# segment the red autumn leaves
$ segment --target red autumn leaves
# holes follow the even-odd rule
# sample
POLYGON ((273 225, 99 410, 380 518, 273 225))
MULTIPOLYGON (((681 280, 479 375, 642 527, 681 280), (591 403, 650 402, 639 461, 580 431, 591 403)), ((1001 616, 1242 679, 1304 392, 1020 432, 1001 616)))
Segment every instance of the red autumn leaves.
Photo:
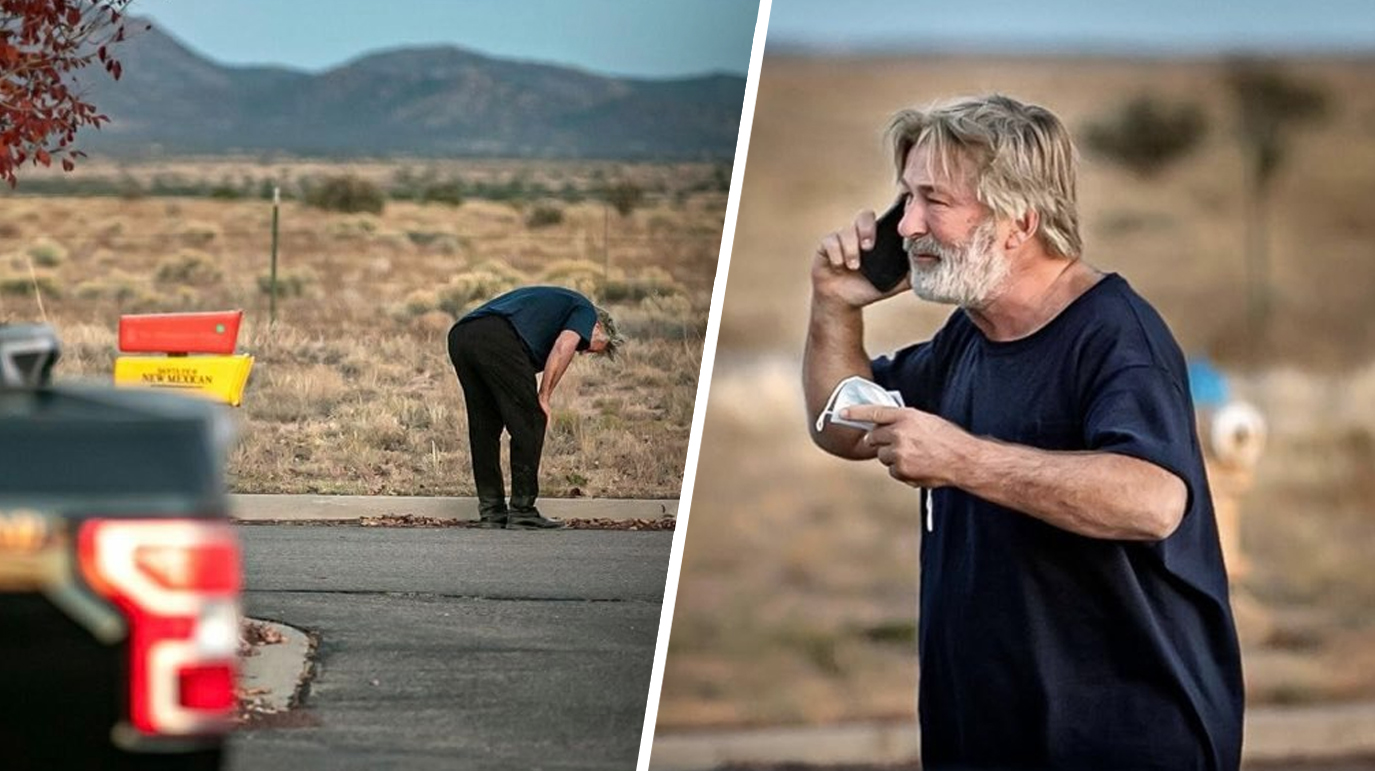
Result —
POLYGON ((98 128, 110 119, 84 98, 83 90, 73 75, 96 61, 116 81, 123 74, 120 62, 111 55, 111 48, 127 38, 124 11, 130 0, 0 0, 0 177, 14 187, 18 168, 27 163, 50 166, 55 159, 69 172, 83 153, 73 147, 78 129, 86 126, 98 128))

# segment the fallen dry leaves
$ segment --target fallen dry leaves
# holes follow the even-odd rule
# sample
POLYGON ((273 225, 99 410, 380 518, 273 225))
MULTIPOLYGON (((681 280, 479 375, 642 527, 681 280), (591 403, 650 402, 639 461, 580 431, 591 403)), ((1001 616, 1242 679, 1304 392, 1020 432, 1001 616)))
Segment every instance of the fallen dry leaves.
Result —
MULTIPOLYGON (((676 517, 661 517, 656 519, 571 518, 563 520, 567 529, 586 530, 669 531, 675 529, 676 517)), ((466 520, 408 515, 382 515, 360 518, 357 523, 363 527, 447 527, 476 528, 479 523, 473 520, 466 520)))

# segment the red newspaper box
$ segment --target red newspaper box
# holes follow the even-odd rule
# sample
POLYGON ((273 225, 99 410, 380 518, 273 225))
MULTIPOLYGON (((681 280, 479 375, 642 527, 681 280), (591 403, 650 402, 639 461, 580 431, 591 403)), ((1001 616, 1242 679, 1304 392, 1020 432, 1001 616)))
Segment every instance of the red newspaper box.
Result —
POLYGON ((236 311, 131 315, 121 315, 119 326, 119 347, 121 351, 131 353, 158 353, 177 354, 200 353, 228 355, 234 352, 243 314, 242 309, 236 311))

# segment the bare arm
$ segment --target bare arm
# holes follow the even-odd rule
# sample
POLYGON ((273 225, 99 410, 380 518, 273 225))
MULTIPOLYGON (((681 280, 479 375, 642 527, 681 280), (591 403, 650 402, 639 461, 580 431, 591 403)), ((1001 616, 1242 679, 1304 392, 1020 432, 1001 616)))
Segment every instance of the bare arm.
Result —
POLYGON ((576 353, 581 337, 577 332, 565 329, 557 337, 545 365, 539 386, 538 394, 540 403, 546 414, 550 415, 552 394, 576 353))
POLYGON ((856 375, 871 379, 873 375, 870 359, 863 346, 863 307, 906 290, 911 286, 906 279, 891 292, 881 293, 859 273, 861 248, 872 248, 875 231, 875 217, 873 211, 861 211, 850 225, 822 238, 813 259, 811 277, 813 290, 809 325, 803 362, 803 384, 811 434, 814 442, 828 452, 848 459, 869 459, 875 457, 874 449, 862 443, 863 433, 857 429, 827 424, 820 433, 814 426, 832 390, 845 378, 856 375))
POLYGON ((954 486, 993 503, 1018 511, 1068 531, 1092 538, 1151 541, 1168 537, 1182 521, 1189 495, 1180 477, 1154 464, 1133 457, 1103 452, 1055 452, 973 436, 943 418, 916 410, 868 406, 851 408, 849 415, 860 420, 872 420, 880 425, 864 437, 895 478, 918 487, 954 486))
POLYGON ((863 327, 862 310, 814 296, 803 362, 804 391, 810 431, 814 442, 824 450, 840 457, 852 459, 867 459, 875 457, 875 450, 862 442, 864 433, 857 429, 827 424, 821 432, 816 432, 816 423, 831 392, 840 381, 851 376, 873 377, 870 360, 863 347, 863 327))

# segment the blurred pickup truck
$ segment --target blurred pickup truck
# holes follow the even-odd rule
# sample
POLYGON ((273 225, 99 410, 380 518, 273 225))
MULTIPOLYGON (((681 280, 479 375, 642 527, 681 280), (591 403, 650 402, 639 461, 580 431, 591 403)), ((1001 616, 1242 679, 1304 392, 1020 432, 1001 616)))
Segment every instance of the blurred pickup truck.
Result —
POLYGON ((0 769, 218 769, 235 711, 242 569, 238 538, 228 521, 222 471, 228 426, 217 405, 191 397, 106 386, 49 385, 49 374, 59 352, 56 336, 46 325, 0 326, 0 769))

